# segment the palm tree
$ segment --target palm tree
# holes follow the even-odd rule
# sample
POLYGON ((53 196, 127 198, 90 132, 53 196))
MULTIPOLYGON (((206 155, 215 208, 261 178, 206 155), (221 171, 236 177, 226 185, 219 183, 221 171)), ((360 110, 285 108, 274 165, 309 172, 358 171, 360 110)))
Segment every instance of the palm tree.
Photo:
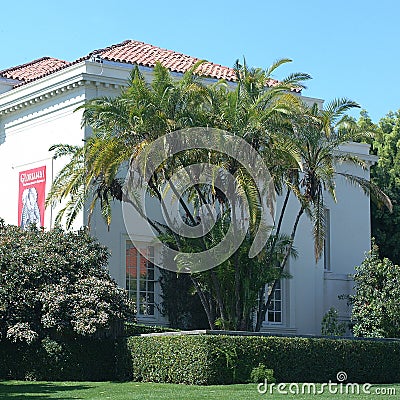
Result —
MULTIPOLYGON (((269 139, 282 128, 287 129, 285 115, 300 101, 291 91, 303 87, 302 82, 310 77, 306 74, 293 74, 280 82, 274 81, 270 76, 278 67, 290 60, 280 60, 267 70, 250 69, 245 65, 236 64, 237 84, 233 89, 222 81, 207 87, 193 73, 197 65, 179 81, 173 80, 167 69, 157 64, 154 70, 154 78, 151 84, 147 83, 137 67, 133 69, 127 89, 115 98, 103 98, 91 100, 83 105, 83 123, 93 128, 93 134, 82 147, 52 146, 56 156, 71 155, 71 161, 65 166, 56 179, 47 199, 47 204, 64 199, 69 199, 56 221, 61 221, 62 216, 66 214, 68 227, 83 207, 87 198, 93 198, 88 210, 90 217, 96 203, 100 202, 103 217, 109 225, 111 218, 111 201, 123 199, 122 183, 117 174, 129 160, 145 150, 150 143, 169 132, 193 126, 210 126, 226 130, 244 139, 259 151, 267 151, 273 142, 269 139)), ((237 183, 249 201, 254 226, 258 221, 259 201, 255 185, 249 178, 249 174, 233 159, 217 153, 211 156, 213 164, 224 166, 236 177, 237 183)), ((180 155, 165 163, 157 172, 157 178, 151 181, 150 192, 161 201, 161 186, 180 166, 195 163, 205 152, 194 151, 180 155)), ((249 296, 240 285, 244 274, 251 275, 251 270, 246 272, 239 253, 234 256, 234 286, 236 302, 236 315, 247 315, 241 319, 235 316, 235 327, 243 326, 243 320, 248 320, 248 312, 242 312, 241 307, 249 307, 249 296)), ((221 320, 226 322, 229 318, 223 300, 222 287, 215 272, 211 271, 209 277, 221 320)), ((195 186, 191 198, 200 203, 206 204, 211 201, 222 201, 223 197, 214 192, 208 192, 206 187, 195 186)), ((214 327, 214 322, 199 282, 194 279, 194 284, 209 318, 210 326, 214 327)), ((193 224, 197 222, 186 204, 182 201, 188 220, 193 224)), ((163 227, 158 223, 149 221, 157 232, 161 233, 163 227)), ((184 245, 179 238, 175 238, 177 247, 184 245)), ((277 149, 284 155, 285 145, 277 149)), ((200 246, 208 246, 203 241, 200 246)))
MULTIPOLYGON (((347 99, 336 99, 329 103, 325 109, 319 110, 317 106, 310 107, 304 104, 299 109, 297 113, 291 115, 292 130, 287 132, 289 141, 297 153, 302 164, 295 169, 293 164, 286 169, 282 177, 286 191, 283 205, 275 233, 279 234, 290 194, 293 193, 299 201, 299 209, 295 218, 290 236, 290 241, 285 254, 278 267, 282 272, 285 268, 301 217, 305 213, 310 219, 313 226, 314 248, 314 254, 316 262, 321 257, 326 232, 325 209, 325 193, 329 194, 337 202, 335 188, 337 176, 341 176, 352 184, 357 186, 374 200, 392 209, 390 199, 375 185, 368 180, 358 176, 338 171, 336 167, 341 163, 349 163, 367 169, 368 165, 357 156, 342 151, 341 146, 352 141, 365 140, 371 133, 366 131, 362 131, 356 123, 344 113, 352 108, 359 107, 357 103, 347 99)), ((276 279, 266 301, 260 302, 257 318, 256 331, 260 329, 273 296, 274 290, 280 280, 276 279)))
MULTIPOLYGON (((236 84, 233 89, 221 81, 208 88, 209 120, 212 127, 226 130, 232 135, 240 137, 252 146, 257 152, 273 153, 271 137, 280 133, 282 129, 287 129, 286 115, 295 107, 299 105, 299 97, 291 92, 304 87, 303 81, 310 78, 309 75, 300 73, 293 74, 279 82, 271 78, 272 73, 281 65, 291 60, 278 60, 267 70, 248 68, 245 62, 241 65, 238 61, 235 66, 236 76, 236 84)), ((267 259, 262 255, 256 259, 245 261, 243 251, 247 243, 251 243, 258 226, 262 200, 258 196, 257 183, 253 181, 250 175, 236 159, 225 155, 213 154, 213 164, 224 166, 236 179, 236 188, 244 194, 250 206, 251 223, 249 233, 241 247, 228 261, 216 269, 218 280, 214 282, 214 288, 219 288, 218 298, 223 298, 225 293, 229 296, 220 301, 220 312, 219 325, 226 329, 251 329, 250 315, 256 304, 258 292, 274 276, 274 270, 269 269, 267 259), (263 277, 263 283, 257 277, 263 277), (260 268, 261 264, 263 268, 262 274, 260 268)), ((282 146, 278 149, 283 157, 295 158, 295 153, 287 154, 286 148, 282 146)), ((185 267, 190 268, 190 259, 186 259, 185 267)), ((218 200, 223 203, 223 197, 218 200)), ((231 213, 236 211, 230 208, 231 213)), ((209 272, 213 275, 214 271, 209 272)))

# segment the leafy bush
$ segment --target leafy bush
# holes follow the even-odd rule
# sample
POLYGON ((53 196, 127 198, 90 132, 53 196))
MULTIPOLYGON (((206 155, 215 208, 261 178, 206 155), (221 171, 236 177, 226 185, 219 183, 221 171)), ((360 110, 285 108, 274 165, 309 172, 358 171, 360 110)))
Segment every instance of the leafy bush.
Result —
POLYGON ((63 335, 80 335, 115 336, 122 331, 122 321, 127 318, 133 318, 133 308, 124 291, 111 278, 106 269, 108 258, 108 251, 84 231, 66 233, 57 228, 48 232, 42 231, 33 227, 25 231, 16 226, 6 225, 0 219, 0 340, 9 340, 15 342, 32 343, 45 337, 58 338, 63 335))
POLYGON ((115 342, 111 339, 99 339, 79 337, 72 337, 61 340, 55 340, 48 338, 29 344, 22 342, 14 343, 7 341, 0 341, 0 379, 52 380, 60 381, 64 380, 91 381, 113 380, 116 376, 115 353, 115 342))
POLYGON ((123 333, 123 321, 128 318, 134 320, 134 308, 127 298, 125 291, 114 282, 106 270, 108 251, 84 231, 65 233, 60 228, 47 232, 32 227, 25 231, 15 226, 6 225, 0 219, 0 379, 84 380, 105 380, 116 379, 116 355, 115 338, 123 333))
POLYGON ((321 323, 321 334, 325 336, 344 336, 346 329, 346 323, 338 321, 338 311, 332 306, 324 316, 321 323))
POLYGON ((375 132, 372 143, 373 147, 373 151, 379 158, 377 163, 371 166, 371 178, 372 182, 380 187, 390 198, 393 204, 393 211, 391 214, 383 208, 371 203, 371 226, 372 234, 376 239, 381 256, 390 259, 395 264, 400 264, 400 247, 398 244, 400 240, 400 230, 398 229, 400 222, 400 193, 399 189, 400 175, 400 148, 399 144, 400 136, 400 109, 394 112, 390 112, 380 120, 378 125, 373 124, 366 111, 360 113, 359 125, 365 127, 371 132, 375 132))
POLYGON ((352 318, 355 323, 353 331, 356 336, 367 337, 383 337, 400 338, 400 266, 393 264, 388 258, 380 259, 377 246, 373 244, 372 249, 368 254, 361 266, 356 267, 356 273, 354 276, 355 288, 355 295, 351 297, 352 307, 352 318))
POLYGON ((271 369, 267 369, 264 364, 260 364, 256 367, 252 369, 251 373, 250 378, 253 383, 260 383, 262 382, 275 383, 276 381, 274 377, 274 371, 271 369))
POLYGON ((145 381, 196 384, 200 385, 242 383, 250 382, 252 371, 262 363, 266 369, 273 369, 277 382, 326 382, 335 380, 337 372, 343 371, 347 373, 349 382, 389 383, 400 382, 400 343, 395 341, 358 340, 336 339, 239 336, 210 335, 178 335, 180 336, 129 337, 127 345, 132 357, 132 378, 137 381, 145 381))

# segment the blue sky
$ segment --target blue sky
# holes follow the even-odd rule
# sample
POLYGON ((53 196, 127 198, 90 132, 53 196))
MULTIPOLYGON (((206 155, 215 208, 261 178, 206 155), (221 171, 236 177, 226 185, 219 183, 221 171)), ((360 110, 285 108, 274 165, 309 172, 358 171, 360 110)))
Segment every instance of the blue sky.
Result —
POLYGON ((95 49, 105 47, 131 38, 229 66, 245 55, 248 65, 267 68, 273 60, 284 57, 291 58, 294 62, 277 71, 276 79, 294 71, 309 72, 313 78, 304 94, 329 100, 338 97, 347 97, 359 102, 362 107, 367 109, 373 120, 377 121, 390 110, 400 109, 399 84, 396 77, 400 70, 400 24, 398 19, 400 14, 400 0, 337 0, 235 1, 156 1, 116 0, 112 1, 72 0, 59 2, 42 0, 31 1, 21 0, 16 3, 8 1, 1 4, 0 31, 0 69, 24 63, 43 56, 50 56, 71 61, 82 56, 95 49))

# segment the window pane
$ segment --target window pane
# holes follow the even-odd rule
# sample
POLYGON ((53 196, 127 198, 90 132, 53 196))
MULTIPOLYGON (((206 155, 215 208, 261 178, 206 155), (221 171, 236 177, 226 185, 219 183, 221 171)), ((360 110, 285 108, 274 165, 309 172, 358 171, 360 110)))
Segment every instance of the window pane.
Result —
POLYGON ((149 281, 147 287, 147 291, 150 292, 154 292, 154 283, 153 281, 149 281))
POLYGON ((274 314, 273 312, 269 312, 268 315, 268 321, 273 322, 274 322, 274 314))
POLYGON ((140 298, 143 303, 153 303, 154 301, 154 293, 150 293, 142 292, 140 294, 140 298))
MULTIPOLYGON (((278 281, 275 287, 275 290, 271 300, 271 302, 268 308, 268 312, 266 320, 268 322, 277 323, 281 323, 282 321, 282 296, 281 281, 278 281)), ((271 285, 266 289, 267 293, 271 293, 272 285, 271 285)))
POLYGON ((155 277, 154 273, 154 269, 150 269, 148 270, 148 274, 147 276, 148 280, 154 280, 154 275, 155 277))
POLYGON ((139 288, 141 292, 145 292, 146 290, 146 285, 147 281, 145 279, 141 279, 140 282, 139 288))
POLYGON ((148 293, 147 296, 147 302, 150 303, 154 303, 154 293, 148 293))
POLYGON ((155 271, 155 267, 152 261, 154 258, 154 248, 150 246, 147 248, 140 248, 140 253, 129 240, 126 243, 126 287, 128 290, 129 297, 133 298, 136 302, 137 309, 139 315, 154 315, 155 309, 155 271), (137 296, 137 289, 139 285, 139 296, 137 296))

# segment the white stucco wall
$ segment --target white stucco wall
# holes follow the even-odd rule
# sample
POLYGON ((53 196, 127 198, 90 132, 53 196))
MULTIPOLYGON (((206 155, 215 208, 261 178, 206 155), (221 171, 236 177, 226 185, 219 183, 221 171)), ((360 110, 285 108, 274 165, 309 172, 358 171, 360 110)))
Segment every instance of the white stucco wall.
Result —
MULTIPOLYGON (((52 160, 52 153, 48 152, 51 145, 59 143, 67 143, 73 145, 82 145, 83 132, 80 128, 82 112, 74 112, 78 105, 82 104, 84 97, 84 90, 78 89, 66 92, 59 96, 50 98, 26 107, 17 112, 2 115, 0 121, 0 130, 2 137, 0 148, 0 169, 2 173, 2 179, 0 207, 2 217, 7 223, 18 224, 17 218, 18 206, 18 186, 19 172, 37 167, 46 166, 47 177, 46 186, 46 194, 49 190, 53 179, 65 163, 63 159, 52 160)), ((58 206, 55 210, 47 209, 45 213, 45 226, 49 227, 53 225, 58 206)), ((78 219, 75 225, 76 228, 82 226, 82 220, 78 219)))

